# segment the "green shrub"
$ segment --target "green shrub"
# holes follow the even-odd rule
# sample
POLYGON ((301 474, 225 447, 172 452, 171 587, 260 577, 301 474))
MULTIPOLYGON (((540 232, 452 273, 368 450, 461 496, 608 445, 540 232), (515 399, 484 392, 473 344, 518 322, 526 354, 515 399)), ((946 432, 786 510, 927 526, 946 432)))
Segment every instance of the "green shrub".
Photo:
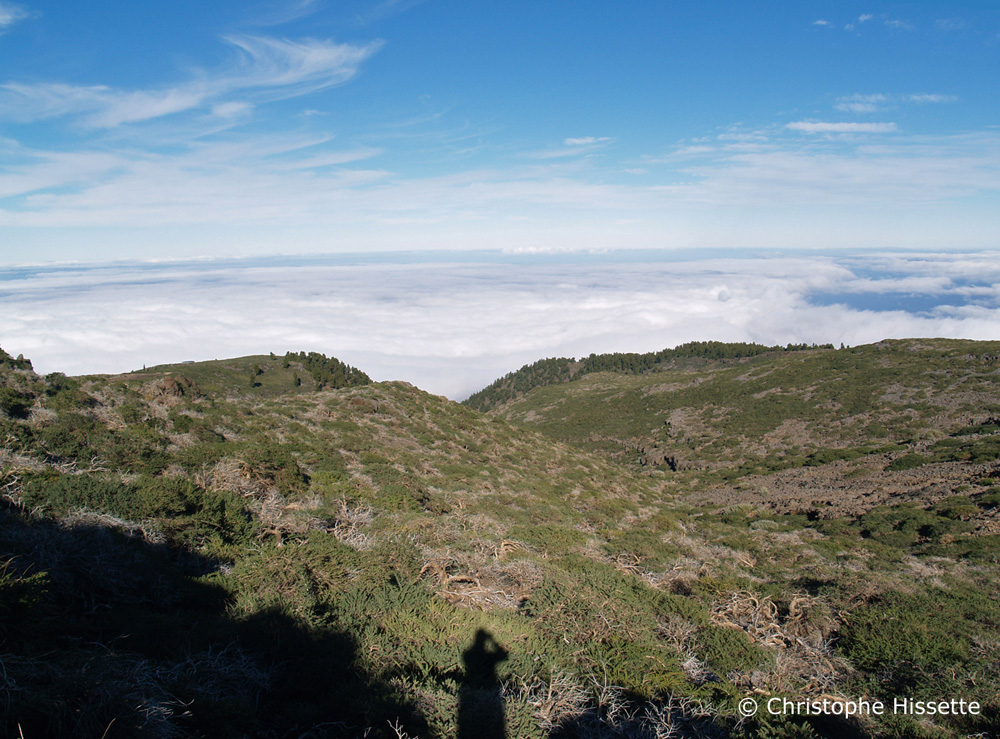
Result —
POLYGON ((664 567, 676 557, 677 549, 662 542, 662 533, 658 530, 636 529, 608 531, 608 541, 601 545, 605 552, 613 557, 623 555, 634 559, 645 567, 652 569, 659 569, 664 567))
POLYGON ((142 475, 134 484, 136 508, 145 512, 143 516, 166 516, 171 517, 192 512, 203 494, 189 479, 178 477, 156 477, 149 475, 142 475))
POLYGON ((558 555, 564 555, 576 548, 586 543, 587 536, 573 528, 554 525, 544 525, 520 524, 512 527, 507 534, 507 538, 522 542, 533 548, 549 554, 558 555))
POLYGON ((325 448, 319 453, 306 458, 306 461, 315 476, 321 473, 325 475, 324 479, 331 481, 343 479, 349 477, 345 460, 343 455, 339 450, 325 448))
POLYGON ((920 671, 931 672, 964 662, 969 656, 969 626, 959 608, 946 597, 916 596, 888 592, 865 607, 854 612, 846 619, 839 641, 839 648, 857 666, 864 670, 878 672, 892 671, 895 665, 905 663, 920 671))
POLYGON ((26 449, 30 448, 34 445, 36 438, 31 428, 27 423, 0 415, 0 438, 6 447, 13 449, 26 449))
POLYGON ((66 459, 87 460, 97 452, 96 447, 91 445, 104 433, 104 428, 92 418, 75 413, 60 413, 58 417, 41 428, 38 434, 42 448, 52 456, 66 459))
POLYGON ((982 493, 976 500, 977 505, 983 508, 992 509, 1000 507, 1000 487, 991 487, 982 493))
POLYGON ((299 465, 296 459, 285 446, 272 443, 261 443, 250 446, 242 455, 242 472, 250 478, 266 484, 274 484, 284 495, 304 493, 308 486, 308 478, 299 465))
POLYGON ((950 541, 926 547, 925 553, 929 555, 974 561, 983 564, 1000 565, 1000 535, 978 535, 960 537, 950 541))
POLYGON ((44 473, 26 476, 23 482, 22 498, 31 509, 37 507, 50 512, 64 513, 74 508, 85 508, 128 518, 132 493, 120 480, 110 480, 86 474, 74 475, 63 475, 50 468, 44 473))
POLYGON ((718 522, 726 525, 747 528, 753 518, 750 514, 753 509, 749 506, 737 506, 728 509, 712 517, 714 522, 718 522))
POLYGON ((235 443, 227 441, 208 441, 181 450, 174 455, 173 461, 190 471, 195 471, 211 467, 223 458, 236 454, 240 447, 235 443))
POLYGON ((169 459, 165 451, 167 440, 154 431, 139 428, 134 430, 108 431, 101 439, 97 449, 98 455, 113 466, 123 471, 156 474, 166 468, 169 459))
POLYGON ((897 458, 888 464, 885 469, 888 471, 900 471, 917 468, 932 461, 929 457, 915 453, 907 453, 897 458))
POLYGON ((93 407, 96 403, 95 399, 82 390, 80 382, 61 373, 55 372, 45 376, 46 387, 45 392, 45 406, 55 410, 75 410, 93 407))
POLYGON ((300 547, 263 547, 253 554, 240 560, 234 568, 230 586, 233 593, 233 608, 242 615, 276 609, 317 628, 327 623, 348 582, 350 571, 362 566, 361 559, 356 551, 329 535, 316 534, 300 547))
POLYGON ((968 452, 968 460, 973 463, 990 463, 1000 458, 1000 437, 994 436, 978 440, 972 445, 968 452))
MULTIPOLYGON (((835 736, 831 733, 817 734, 807 719, 783 716, 769 717, 766 713, 762 716, 758 713, 758 725, 755 739, 817 739, 821 736, 835 736)), ((840 728, 838 725, 833 728, 840 728)))
POLYGON ((5 413, 12 418, 21 419, 27 418, 34 401, 34 397, 31 394, 8 387, 4 386, 0 388, 0 412, 5 413))
POLYGON ((591 642, 586 653, 594 665, 610 683, 626 687, 632 693, 644 699, 685 692, 690 689, 690 684, 679 664, 677 656, 656 643, 651 637, 635 639, 613 636, 604 640, 591 642))
POLYGON ((190 415, 179 413, 172 409, 168 416, 171 422, 173 432, 179 434, 185 434, 190 430, 195 420, 190 415))
POLYGON ((929 450, 934 453, 933 461, 967 461, 975 463, 989 463, 1000 457, 1000 435, 993 434, 975 439, 943 439, 937 442, 929 450))
POLYGON ((876 540, 884 544, 902 549, 907 549, 914 545, 920 536, 921 532, 939 521, 939 517, 911 504, 904 504, 897 506, 879 506, 862 515, 859 520, 862 536, 876 540))
POLYGON ((957 495, 949 497, 935 505, 933 510, 938 515, 950 519, 956 519, 963 520, 979 513, 979 507, 970 501, 969 497, 957 495))
POLYGON ((559 559, 559 566, 548 569, 544 580, 521 607, 522 614, 529 618, 549 646, 544 647, 550 659, 576 664, 580 668, 607 675, 609 680, 638 695, 649 697, 659 694, 690 690, 691 686, 677 664, 676 657, 659 642, 657 631, 659 625, 672 618, 698 623, 707 623, 707 613, 695 600, 662 592, 649 587, 634 575, 619 571, 605 563, 580 555, 571 554, 559 559))
POLYGON ((143 474, 135 483, 127 484, 114 477, 101 477, 90 474, 61 474, 50 468, 46 472, 27 475, 23 484, 23 497, 27 505, 58 513, 64 513, 74 508, 82 508, 110 514, 129 520, 136 520, 164 516, 176 516, 190 510, 196 495, 194 486, 186 480, 154 477, 143 474))
POLYGON ((151 412, 148 406, 136 401, 131 401, 118 406, 117 410, 122 419, 127 425, 132 426, 143 424, 150 424, 155 425, 156 418, 151 412))
POLYGON ((157 473, 167 465, 167 458, 164 452, 166 440, 151 429, 127 429, 116 431, 108 428, 91 417, 72 412, 64 412, 37 432, 42 447, 50 456, 89 464, 96 458, 125 471, 157 473))
POLYGON ((27 638, 38 625, 40 609, 45 605, 47 592, 50 586, 48 572, 36 572, 29 574, 18 572, 9 559, 0 563, 0 640, 27 638))
POLYGON ((178 534, 192 543, 204 544, 208 542, 214 542, 216 548, 241 548, 256 543, 260 528, 259 522, 252 516, 243 499, 234 493, 220 490, 210 489, 202 492, 196 510, 186 519, 184 528, 178 534))
POLYGON ((733 672, 746 673, 770 660, 770 656, 768 652, 754 644, 748 635, 740 629, 710 624, 699 629, 697 636, 699 658, 706 662, 716 674, 724 677, 733 672))

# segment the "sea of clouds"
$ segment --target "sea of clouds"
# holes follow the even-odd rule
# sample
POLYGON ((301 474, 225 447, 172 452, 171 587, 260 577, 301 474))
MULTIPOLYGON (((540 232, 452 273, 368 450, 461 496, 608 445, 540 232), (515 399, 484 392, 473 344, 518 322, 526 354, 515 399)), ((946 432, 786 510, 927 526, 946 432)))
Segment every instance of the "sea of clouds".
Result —
POLYGON ((694 340, 751 341, 768 344, 806 343, 861 344, 888 338, 925 337, 1000 339, 1000 253, 951 253, 741 252, 736 250, 578 253, 441 252, 99 264, 67 264, 0 268, 0 347, 31 359, 39 372, 117 373, 163 363, 304 350, 323 352, 361 368, 377 380, 405 380, 431 392, 461 399, 506 373, 541 358, 618 351, 650 352, 694 340))

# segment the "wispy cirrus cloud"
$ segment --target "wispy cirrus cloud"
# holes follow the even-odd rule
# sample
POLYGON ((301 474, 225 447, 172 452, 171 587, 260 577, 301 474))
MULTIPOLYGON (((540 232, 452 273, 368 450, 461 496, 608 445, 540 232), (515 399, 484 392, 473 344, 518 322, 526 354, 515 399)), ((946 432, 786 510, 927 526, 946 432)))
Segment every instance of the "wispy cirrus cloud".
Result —
POLYGON ((889 94, 877 93, 875 94, 857 94, 838 98, 834 106, 837 110, 861 114, 886 111, 908 104, 943 104, 956 102, 959 98, 955 95, 924 93, 898 94, 889 94))
MULTIPOLYGON (((341 145, 329 134, 224 135, 185 142, 183 148, 142 152, 101 147, 73 153, 35 149, 1 141, 0 226, 43 238, 54 229, 71 229, 78 239, 83 229, 120 228, 123 254, 139 232, 152 226, 170 253, 194 254, 209 244, 215 253, 305 252, 365 248, 481 248, 506 246, 614 248, 624 243, 642 246, 691 243, 792 246, 806 238, 815 245, 931 245, 944 242, 984 246, 996 240, 981 223, 999 223, 992 207, 968 220, 956 204, 986 202, 1000 194, 1000 134, 930 137, 854 129, 817 133, 776 126, 765 130, 726 131, 711 139, 680 143, 673 152, 621 165, 633 175, 621 182, 607 181, 598 162, 584 157, 489 168, 470 168, 437 175, 403 175, 384 167, 379 146, 341 145), (190 239, 184 230, 196 227, 205 233, 204 244, 190 239)), ((26 237, 21 259, 40 253, 26 237)))
POLYGON ((594 145, 610 141, 611 137, 598 137, 588 136, 586 137, 566 138, 563 143, 568 146, 573 146, 594 145))
POLYGON ((253 25, 260 26, 276 26, 291 22, 310 15, 316 12, 320 6, 319 0, 293 0, 283 5, 279 3, 269 8, 252 20, 253 25))
POLYGON ((897 125, 893 122, 861 123, 857 122, 796 121, 786 125, 786 129, 809 134, 855 134, 892 133, 898 130, 897 125))
POLYGON ((346 82, 356 75, 361 64, 382 47, 380 40, 358 45, 313 39, 297 40, 245 35, 225 37, 225 41, 238 51, 238 58, 229 68, 161 89, 127 91, 104 86, 79 86, 62 83, 8 83, 0 85, 0 115, 22 122, 70 116, 83 127, 110 129, 126 124, 151 120, 213 104, 213 108, 230 114, 242 104, 244 111, 249 102, 228 100, 230 96, 243 96, 251 99, 274 100, 297 96, 346 82))
POLYGON ((193 142, 186 152, 169 154, 130 151, 115 153, 101 151, 63 152, 18 148, 9 152, 7 172, 0 176, 0 196, 18 201, 15 208, 0 209, 0 223, 28 225, 122 225, 186 223, 191 224, 219 223, 244 224, 279 221, 291 224, 304 214, 317 215, 327 212, 354 187, 362 187, 384 178, 387 173, 374 169, 352 169, 344 166, 377 156, 381 150, 372 147, 332 148, 328 137, 290 136, 252 136, 233 141, 193 142))
POLYGON ((889 100, 888 96, 881 94, 869 94, 867 95, 854 95, 842 97, 838 99, 834 107, 838 110, 846 112, 861 113, 877 112, 884 109, 889 100))
POLYGON ((602 137, 587 136, 583 137, 568 137, 564 139, 562 148, 555 148, 532 152, 529 156, 536 159, 554 159, 565 158, 593 152, 612 141, 612 137, 602 137))
POLYGON ((419 5, 423 4, 427 0, 378 0, 370 9, 361 13, 357 17, 358 24, 364 26, 379 20, 403 13, 419 5))
POLYGON ((862 25, 867 22, 873 18, 873 14, 863 14, 858 17, 857 21, 853 23, 849 23, 844 26, 844 29, 848 31, 855 31, 858 26, 862 25))
POLYGON ((240 66, 231 73, 221 75, 218 85, 223 91, 236 90, 269 89, 277 97, 294 96, 347 82, 358 73, 361 64, 382 48, 384 42, 377 40, 362 45, 334 43, 328 40, 315 39, 293 40, 262 36, 234 36, 225 37, 226 41, 244 52, 240 66))
POLYGON ((722 203, 755 208, 770 208, 775 202, 853 209, 857 214, 872 206, 905 208, 910 219, 919 217, 909 210, 919 203, 925 208, 979 195, 991 199, 1000 193, 1000 135, 990 134, 932 138, 898 135, 886 139, 882 131, 867 134, 855 127, 836 130, 836 135, 814 135, 813 125, 802 131, 792 127, 789 134, 779 130, 752 132, 744 136, 720 135, 715 145, 679 146, 676 156, 657 157, 648 161, 679 168, 687 177, 683 183, 659 186, 674 198, 696 204, 722 203))
MULTIPOLYGON (((841 25, 827 19, 820 19, 813 21, 813 25, 832 29, 841 28, 845 31, 857 33, 860 32, 860 27, 876 19, 875 15, 871 13, 866 13, 858 16, 855 21, 848 22, 841 25)), ((879 16, 883 27, 898 30, 915 31, 916 27, 911 22, 896 18, 892 18, 885 14, 879 16)))
POLYGON ((906 101, 921 104, 932 104, 951 103, 957 101, 958 97, 953 95, 933 94, 919 93, 921 94, 912 94, 905 97, 906 101))
POLYGON ((0 2, 0 34, 2 34, 7 28, 16 23, 32 16, 31 12, 20 6, 15 4, 4 2, 0 2))
POLYGON ((950 17, 946 18, 937 19, 934 24, 935 30, 951 32, 967 30, 972 27, 971 23, 965 19, 960 17, 950 17))

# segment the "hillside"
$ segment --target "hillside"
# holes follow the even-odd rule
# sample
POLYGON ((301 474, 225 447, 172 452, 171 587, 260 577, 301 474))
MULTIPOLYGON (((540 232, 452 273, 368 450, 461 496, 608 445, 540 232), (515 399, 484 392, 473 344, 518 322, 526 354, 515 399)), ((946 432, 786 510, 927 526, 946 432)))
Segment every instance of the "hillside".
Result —
POLYGON ((196 391, 212 395, 224 395, 252 391, 254 395, 270 396, 329 388, 333 389, 370 384, 371 380, 367 374, 336 359, 314 352, 289 352, 280 357, 273 354, 212 361, 194 362, 157 366, 130 373, 132 382, 138 379, 181 377, 184 382, 190 382, 196 391))
MULTIPOLYGON (((609 372, 626 375, 647 374, 682 367, 701 366, 706 363, 741 359, 789 351, 800 351, 818 347, 805 345, 765 346, 753 343, 728 343, 713 341, 683 343, 675 348, 643 354, 633 353, 592 354, 579 360, 571 358, 552 358, 540 360, 508 374, 467 398, 463 403, 478 410, 485 411, 493 410, 537 388, 573 381, 594 373, 609 372)), ((832 344, 819 347, 833 349, 832 344)))
POLYGON ((0 353, 0 640, 5 733, 14 736, 450 736, 565 737, 755 736, 988 736, 1000 729, 1000 618, 998 425, 1000 343, 920 341, 841 350, 817 349, 695 362, 646 374, 598 373, 532 390, 487 415, 402 383, 379 383, 329 357, 295 354, 166 366, 118 376, 37 376, 28 361, 0 353), (736 704, 746 696, 861 697, 980 700, 985 710, 973 717, 740 717, 736 704), (886 474, 899 484, 898 494, 877 499, 886 474))

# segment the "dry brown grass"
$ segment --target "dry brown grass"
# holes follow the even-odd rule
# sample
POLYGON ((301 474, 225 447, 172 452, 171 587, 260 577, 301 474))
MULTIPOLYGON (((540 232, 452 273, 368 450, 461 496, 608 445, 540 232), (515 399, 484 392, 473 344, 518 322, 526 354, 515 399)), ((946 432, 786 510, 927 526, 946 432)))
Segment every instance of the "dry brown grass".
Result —
POLYGON ((564 672, 554 672, 547 682, 536 675, 527 679, 518 677, 516 684, 504 687, 511 697, 532 707, 535 716, 543 730, 550 731, 568 721, 579 717, 591 702, 592 694, 576 677, 564 672))
POLYGON ((371 524, 375 517, 375 513, 372 507, 362 502, 356 501, 350 501, 343 495, 337 502, 336 510, 333 522, 327 528, 337 539, 346 544, 360 550, 364 550, 372 547, 372 540, 366 532, 366 528, 371 524))
POLYGON ((832 689, 850 670, 849 664, 833 652, 831 638, 839 624, 833 612, 822 599, 805 594, 796 594, 791 599, 784 615, 772 600, 746 591, 738 591, 716 604, 712 611, 712 623, 742 630, 758 645, 774 654, 774 663, 768 668, 743 677, 744 681, 757 688, 772 691, 797 691, 811 694, 832 689))
POLYGON ((504 562, 493 557, 490 551, 496 551, 495 547, 485 547, 478 551, 456 554, 449 551, 443 556, 435 556, 428 552, 431 558, 426 561, 420 572, 421 576, 432 583, 438 595, 454 605, 486 611, 494 609, 517 609, 542 580, 541 568, 527 558, 504 562))
POLYGON ((62 520, 64 524, 70 528, 81 526, 95 526, 115 529, 131 537, 139 538, 150 545, 161 545, 166 543, 166 538, 155 521, 131 521, 105 513, 100 513, 84 509, 73 509, 62 520))

